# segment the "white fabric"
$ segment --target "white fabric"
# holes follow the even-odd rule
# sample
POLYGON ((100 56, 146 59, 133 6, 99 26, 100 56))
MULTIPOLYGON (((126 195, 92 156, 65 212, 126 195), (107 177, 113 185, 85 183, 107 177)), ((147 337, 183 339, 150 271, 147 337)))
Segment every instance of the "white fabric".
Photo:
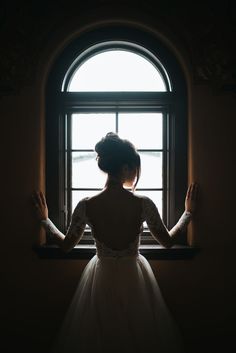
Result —
MULTIPOLYGON (((53 353, 146 353, 183 353, 182 340, 178 329, 163 299, 158 285, 148 261, 139 252, 139 234, 136 239, 125 250, 114 250, 108 247, 103 243, 95 239, 97 253, 88 263, 83 273, 61 330, 53 347, 53 353)), ((150 226, 160 227, 160 232, 164 226, 156 207, 150 199, 143 197, 143 207, 142 218, 150 226)), ((71 226, 66 236, 75 235, 76 226, 80 231, 88 221, 86 218, 86 198, 78 204, 74 213, 71 226)), ((191 215, 185 213, 178 223, 178 230, 183 229, 189 223, 191 215)), ((47 219, 44 223, 45 228, 56 233, 56 228, 51 221, 47 219)))

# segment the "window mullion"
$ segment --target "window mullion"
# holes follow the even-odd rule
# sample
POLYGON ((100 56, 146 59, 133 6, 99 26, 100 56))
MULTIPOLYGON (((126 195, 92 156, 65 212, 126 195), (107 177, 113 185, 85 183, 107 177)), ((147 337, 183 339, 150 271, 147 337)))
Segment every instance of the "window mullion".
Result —
POLYGON ((163 172, 163 196, 162 200, 163 218, 164 223, 168 226, 168 218, 167 209, 168 211, 167 202, 167 196, 169 187, 168 184, 169 184, 168 179, 168 154, 167 152, 168 148, 168 144, 167 140, 168 136, 167 127, 168 123, 167 120, 167 116, 168 116, 166 111, 164 111, 163 114, 163 139, 162 137, 163 143, 163 166, 162 164, 163 172))
POLYGON ((118 116, 119 112, 118 114, 118 109, 116 109, 116 132, 118 135, 119 131, 119 123, 118 116))
POLYGON ((68 228, 72 213, 72 191, 71 193, 72 185, 72 138, 71 133, 72 129, 71 114, 68 114, 67 117, 67 132, 66 130, 67 136, 67 163, 66 167, 67 171, 66 173, 67 177, 66 179, 67 199, 67 217, 66 228, 67 226, 68 228))

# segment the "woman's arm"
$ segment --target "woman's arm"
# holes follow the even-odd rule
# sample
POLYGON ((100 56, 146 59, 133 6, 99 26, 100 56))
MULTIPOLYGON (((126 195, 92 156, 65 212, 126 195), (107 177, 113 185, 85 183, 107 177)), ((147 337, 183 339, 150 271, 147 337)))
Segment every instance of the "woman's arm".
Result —
POLYGON ((183 214, 175 226, 169 231, 164 224, 154 203, 150 199, 147 206, 146 216, 146 220, 150 231, 152 235, 159 243, 165 247, 169 248, 176 244, 178 235, 185 229, 192 219, 192 216, 195 211, 196 207, 196 202, 198 187, 196 183, 192 183, 189 187, 186 195, 185 202, 185 210, 183 214))
POLYGON ((85 227, 86 223, 84 217, 84 207, 85 207, 84 203, 80 202, 77 206, 72 216, 72 220, 66 235, 59 231, 58 229, 48 217, 48 209, 46 201, 45 195, 41 192, 36 192, 32 195, 33 201, 36 211, 37 218, 41 221, 41 223, 45 230, 51 234, 53 238, 54 243, 58 245, 63 251, 67 252, 74 248, 74 247, 80 240, 84 232, 85 227))

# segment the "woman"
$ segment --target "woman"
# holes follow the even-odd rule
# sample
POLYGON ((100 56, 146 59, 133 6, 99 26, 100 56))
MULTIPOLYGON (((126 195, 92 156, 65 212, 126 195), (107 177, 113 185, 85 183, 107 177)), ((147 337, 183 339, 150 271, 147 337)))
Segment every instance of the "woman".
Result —
POLYGON ((107 174, 107 181, 103 190, 93 197, 82 199, 74 210, 71 223, 66 235, 62 234, 48 218, 48 211, 44 195, 40 192, 34 195, 34 202, 38 217, 45 229, 51 232, 55 242, 65 251, 69 251, 80 241, 87 223, 91 227, 97 251, 95 256, 89 262, 84 270, 77 289, 54 348, 54 352, 68 353, 113 352, 122 353, 153 352, 166 353, 183 352, 180 334, 167 308, 149 263, 139 252, 139 243, 143 228, 143 222, 146 221, 150 231, 154 238, 165 247, 170 247, 175 244, 177 235, 188 225, 191 220, 194 209, 197 189, 196 184, 191 184, 187 192, 185 203, 185 211, 175 226, 169 232, 165 226, 153 201, 147 197, 137 195, 125 188, 130 188, 134 191, 140 176, 140 157, 132 143, 126 140, 120 139, 117 134, 109 133, 103 139, 96 144, 95 149, 99 168, 107 174))

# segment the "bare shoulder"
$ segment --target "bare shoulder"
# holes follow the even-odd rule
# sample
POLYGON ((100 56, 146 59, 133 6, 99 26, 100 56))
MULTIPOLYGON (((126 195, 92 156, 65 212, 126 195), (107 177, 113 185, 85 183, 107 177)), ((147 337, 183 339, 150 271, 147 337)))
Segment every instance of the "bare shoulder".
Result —
POLYGON ((113 202, 116 200, 116 203, 121 202, 128 202, 128 204, 132 203, 141 204, 144 199, 146 198, 145 196, 134 193, 127 189, 123 189, 123 190, 118 192, 116 191, 109 191, 103 190, 95 195, 91 197, 88 197, 86 200, 87 205, 94 205, 102 203, 113 202))
POLYGON ((98 201, 102 200, 104 197, 104 190, 102 190, 102 191, 90 197, 87 197, 86 199, 86 203, 88 204, 92 204, 97 202, 98 201))
POLYGON ((135 193, 128 191, 127 192, 127 200, 129 199, 131 203, 139 205, 142 205, 142 202, 144 198, 142 195, 139 195, 135 193))

